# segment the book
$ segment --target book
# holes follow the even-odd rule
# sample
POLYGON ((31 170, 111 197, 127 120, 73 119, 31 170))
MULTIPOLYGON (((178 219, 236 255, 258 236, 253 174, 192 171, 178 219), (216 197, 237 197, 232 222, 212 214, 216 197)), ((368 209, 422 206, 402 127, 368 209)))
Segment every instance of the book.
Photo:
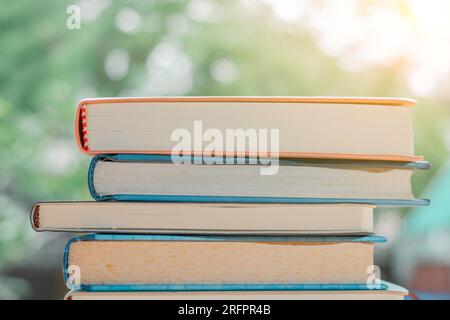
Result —
POLYGON ((228 204, 208 203, 115 202, 104 202, 56 202, 38 203, 34 205, 31 211, 31 220, 33 228, 37 231, 96 232, 121 233, 180 234, 248 234, 279 235, 314 234, 368 234, 373 233, 373 205, 349 204, 252 204, 232 203, 228 204))
POLYGON ((270 291, 194 291, 189 292, 183 291, 158 292, 152 291, 124 291, 120 292, 114 291, 71 291, 65 296, 65 300, 403 300, 408 294, 408 290, 399 286, 383 281, 386 286, 386 290, 312 290, 270 291))
MULTIPOLYGON (((397 161, 416 161, 422 158, 414 156, 411 111, 416 102, 410 99, 398 98, 318 97, 156 97, 152 98, 117 98, 85 99, 79 103, 76 116, 75 133, 78 145, 83 152, 91 154, 135 153, 170 154, 177 143, 173 141, 172 134, 179 129, 186 130, 192 134, 192 139, 200 139, 200 143, 193 143, 182 150, 184 154, 202 154, 206 143, 203 134, 209 129, 218 130, 223 136, 229 129, 254 130, 279 130, 279 147, 275 150, 270 150, 271 157, 370 159, 397 161)), ((240 149, 236 147, 225 148, 225 142, 222 149, 215 150, 215 155, 242 156, 260 156, 260 150, 240 149)))
POLYGON ((98 200, 194 202, 291 203, 363 203, 379 205, 426 205, 429 201, 415 199, 411 187, 411 176, 414 169, 429 168, 429 163, 423 161, 409 162, 353 160, 303 159, 280 160, 277 175, 261 175, 261 170, 267 166, 263 164, 248 164, 249 158, 246 164, 202 165, 195 164, 195 158, 185 164, 175 164, 169 155, 143 155, 119 154, 97 156, 92 159, 88 175, 89 188, 93 197, 98 200))
POLYGON ((367 283, 372 273, 368 272, 373 264, 374 243, 387 241, 384 237, 376 236, 311 236, 307 237, 291 236, 276 237, 264 236, 192 236, 92 234, 71 239, 67 245, 64 256, 64 270, 65 280, 70 289, 93 291, 228 291, 251 290, 313 290, 370 289, 386 290, 382 284, 374 284, 371 288, 367 283))

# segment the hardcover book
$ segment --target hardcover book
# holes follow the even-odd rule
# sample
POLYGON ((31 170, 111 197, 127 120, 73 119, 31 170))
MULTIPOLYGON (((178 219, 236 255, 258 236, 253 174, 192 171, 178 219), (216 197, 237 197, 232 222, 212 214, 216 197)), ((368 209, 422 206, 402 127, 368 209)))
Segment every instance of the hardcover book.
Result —
POLYGON ((415 199, 411 186, 411 176, 414 169, 429 168, 429 163, 423 161, 411 162, 352 160, 303 159, 281 160, 276 175, 261 175, 261 169, 267 165, 262 164, 196 165, 194 156, 189 163, 174 164, 169 155, 146 155, 119 154, 95 156, 91 163, 88 175, 89 188, 93 197, 98 200, 194 202, 251 203, 362 203, 380 205, 426 205, 429 201, 415 199))
POLYGON ((385 238, 377 236, 357 237, 353 236, 325 237, 321 236, 299 237, 286 236, 282 237, 256 236, 185 236, 93 234, 72 239, 67 245, 64 260, 64 271, 66 282, 70 288, 91 291, 181 291, 185 290, 194 291, 278 290, 311 290, 372 289, 385 290, 385 286, 378 284, 368 287, 369 269, 373 264, 374 242, 384 242, 385 238))
POLYGON ((228 204, 208 203, 130 202, 103 202, 56 202, 38 203, 32 208, 31 219, 33 228, 38 231, 100 232, 168 234, 258 234, 269 235, 322 234, 369 234, 373 232, 373 212, 374 206, 354 204, 257 204, 232 203, 228 204))
MULTIPOLYGON (((279 149, 270 151, 271 157, 370 159, 397 161, 414 161, 422 159, 414 156, 411 111, 415 101, 410 99, 388 98, 311 97, 155 97, 153 98, 110 98, 82 100, 79 104, 76 117, 75 132, 80 149, 89 154, 134 153, 169 154, 176 144, 172 139, 172 133, 179 129, 186 130, 196 136, 191 138, 203 138, 204 131, 211 129, 217 130, 223 134, 229 129, 256 130, 279 130, 279 149), (201 128, 195 124, 200 123, 201 128)), ((215 150, 215 155, 242 156, 258 156, 261 152, 253 150, 226 149, 224 144, 223 149, 215 150)), ((201 154, 204 146, 193 143, 183 154, 201 154)))

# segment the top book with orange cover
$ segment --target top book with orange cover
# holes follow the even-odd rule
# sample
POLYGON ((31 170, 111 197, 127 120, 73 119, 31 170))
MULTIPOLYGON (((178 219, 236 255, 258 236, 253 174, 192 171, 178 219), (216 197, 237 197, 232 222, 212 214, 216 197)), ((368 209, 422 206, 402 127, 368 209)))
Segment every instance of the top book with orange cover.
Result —
POLYGON ((403 98, 334 97, 191 97, 99 98, 82 100, 78 105, 75 122, 75 136, 80 149, 87 154, 167 154, 215 156, 346 159, 397 161, 417 161, 423 158, 414 155, 414 146, 412 124, 412 107, 416 104, 415 100, 403 98))

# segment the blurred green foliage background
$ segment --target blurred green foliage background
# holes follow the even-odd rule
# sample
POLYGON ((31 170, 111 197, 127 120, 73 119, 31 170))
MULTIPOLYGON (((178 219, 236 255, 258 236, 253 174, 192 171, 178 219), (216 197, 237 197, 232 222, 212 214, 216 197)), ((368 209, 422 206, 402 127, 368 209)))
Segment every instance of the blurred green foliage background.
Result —
MULTIPOLYGON (((349 7, 338 9, 331 1, 183 0, 154 1, 62 0, 19 0, 2 2, 0 15, 0 298, 36 297, 39 290, 14 275, 14 270, 25 261, 31 261, 45 250, 44 235, 32 232, 28 219, 29 209, 37 200, 88 200, 86 173, 89 158, 78 151, 72 134, 75 106, 81 98, 111 96, 204 95, 300 95, 401 96, 419 98, 419 103, 414 112, 414 128, 417 154, 425 156, 433 165, 433 170, 415 175, 414 186, 417 195, 421 195, 432 177, 446 161, 448 154, 450 97, 448 55, 442 59, 442 51, 448 52, 449 33, 440 34, 440 43, 427 41, 426 22, 438 19, 436 15, 428 20, 420 16, 412 1, 351 1, 349 7), (73 5, 80 10, 80 28, 70 29, 67 24, 73 12, 68 8, 73 5), (411 56, 420 46, 437 46, 418 56, 411 56), (404 24, 397 25, 397 19, 403 19, 404 24)), ((61 261, 51 260, 46 263, 58 267, 61 261)), ((45 282, 42 286, 55 286, 45 282)))

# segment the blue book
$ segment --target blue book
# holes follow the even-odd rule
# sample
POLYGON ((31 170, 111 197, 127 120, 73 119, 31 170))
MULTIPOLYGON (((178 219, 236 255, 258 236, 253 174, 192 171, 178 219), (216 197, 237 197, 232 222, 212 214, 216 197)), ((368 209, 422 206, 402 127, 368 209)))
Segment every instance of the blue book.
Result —
POLYGON ((384 237, 376 236, 249 236, 192 236, 92 234, 71 239, 66 247, 64 257, 64 275, 66 283, 70 289, 93 291, 231 291, 248 290, 252 291, 307 290, 386 290, 386 284, 378 281, 373 273, 373 256, 374 244, 387 241, 384 237))
POLYGON ((429 201, 415 198, 412 192, 410 179, 415 169, 426 169, 430 167, 429 163, 424 161, 410 162, 388 161, 311 159, 263 159, 208 157, 187 156, 182 158, 182 163, 175 163, 170 155, 152 155, 119 154, 97 156, 92 159, 88 174, 89 190, 96 200, 171 202, 247 203, 306 203, 310 204, 323 203, 354 203, 378 205, 428 205, 429 201))

